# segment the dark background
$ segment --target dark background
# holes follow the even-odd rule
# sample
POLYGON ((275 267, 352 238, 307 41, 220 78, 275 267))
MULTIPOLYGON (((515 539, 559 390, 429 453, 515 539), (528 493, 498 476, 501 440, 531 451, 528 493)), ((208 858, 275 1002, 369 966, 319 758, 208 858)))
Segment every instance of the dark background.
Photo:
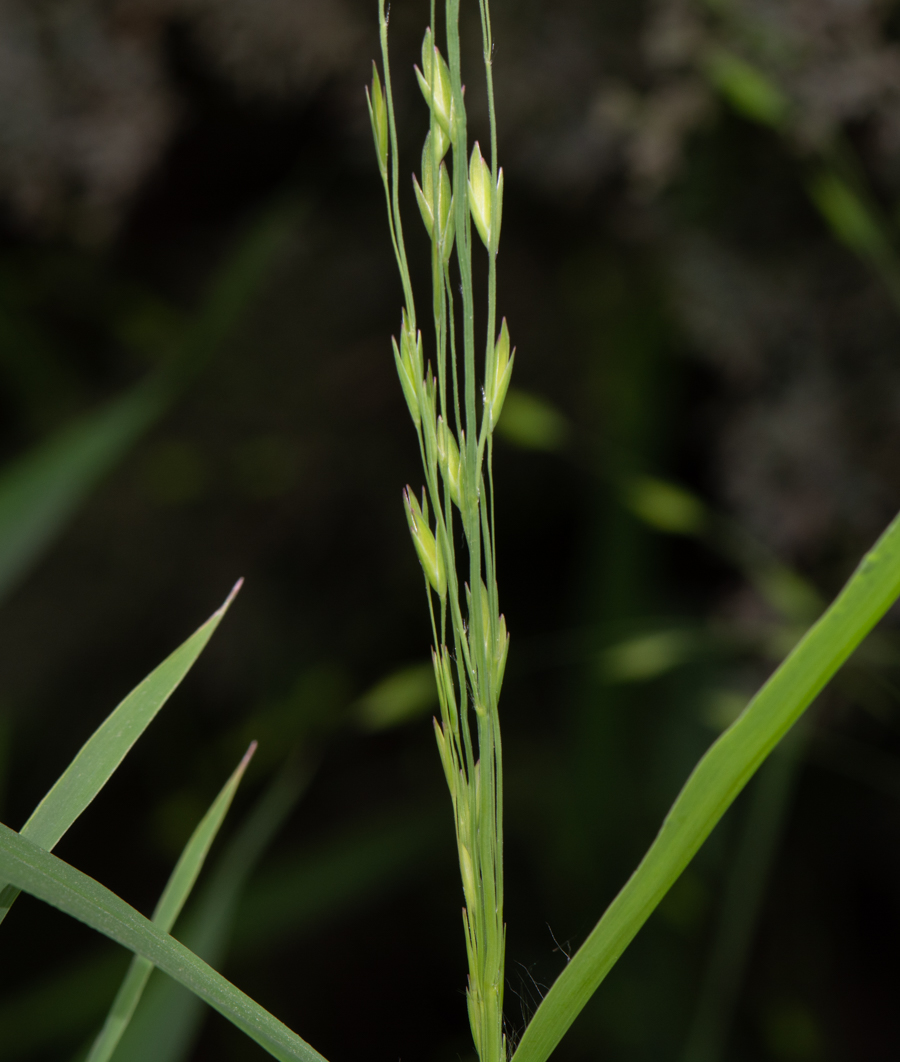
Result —
MULTIPOLYGON (((378 51, 376 4, 357 0, 10 0, 0 8, 0 387, 0 448, 8 466, 68 424, 161 372, 173 381, 163 413, 118 456, 49 544, 10 585, 0 613, 0 818, 17 829, 96 725, 132 687, 217 607, 239 575, 247 582, 202 659, 102 794, 56 851, 148 913, 194 824, 254 736, 261 747, 231 816, 236 826, 293 750, 312 778, 246 894, 271 915, 257 933, 240 914, 226 974, 334 1061, 471 1058, 452 824, 430 727, 427 681, 405 724, 372 730, 359 700, 385 677, 428 660, 429 632, 420 573, 405 528, 400 489, 419 482, 418 455, 389 351, 401 304, 362 91, 378 51), (277 878, 280 901, 260 890, 277 878)), ((512 1038, 635 865, 695 760, 783 654, 799 619, 760 590, 759 572, 791 570, 827 598, 895 512, 900 496, 900 317, 892 297, 894 222, 900 194, 900 26, 894 4, 874 0, 494 2, 495 84, 506 189, 498 300, 517 348, 515 386, 542 401, 546 427, 508 423, 495 457, 501 602, 513 637, 502 706, 507 770, 508 1018, 512 1038), (712 536, 662 534, 622 502, 641 475, 674 480, 702 499, 721 522, 712 536), (878 254, 848 240, 808 195, 815 174, 839 164, 852 174, 884 241, 878 254), (768 124, 716 82, 711 62, 723 49, 749 63, 791 100, 787 118, 768 124)), ((750 947, 726 955, 738 992, 723 1060, 881 1060, 899 1055, 900 771, 894 640, 887 629, 876 652, 820 701, 784 792, 757 801, 765 841, 746 840, 753 788, 719 828, 562 1043, 559 1061, 682 1059, 703 998, 704 971, 722 926, 746 916, 750 947), (721 911, 740 844, 760 873, 758 912, 750 892, 721 911)), ((100 1022, 124 967, 118 948, 26 897, 4 925, 0 974, 0 1060, 72 1059, 100 1022)), ((390 31, 404 173, 417 166, 428 117, 412 77, 429 5, 395 0, 390 31)), ((190 1059, 261 1059, 262 1052, 213 1014, 190 1059)), ((465 4, 469 122, 485 139, 476 5, 465 4)), ((409 196, 406 224, 418 268, 428 250, 409 196)))

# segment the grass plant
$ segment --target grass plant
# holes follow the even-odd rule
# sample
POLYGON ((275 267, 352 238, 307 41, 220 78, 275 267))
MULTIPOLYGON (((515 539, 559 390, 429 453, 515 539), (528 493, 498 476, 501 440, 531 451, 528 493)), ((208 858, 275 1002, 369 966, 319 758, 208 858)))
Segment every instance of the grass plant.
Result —
MULTIPOLYGON (((598 987, 742 789, 900 594, 900 517, 890 525, 833 602, 811 626, 734 723, 724 731, 694 768, 642 861, 541 1002, 514 1051, 506 1036, 503 1015, 505 972, 502 755, 499 702, 510 641, 499 600, 494 512, 493 437, 507 395, 515 358, 506 321, 498 322, 496 275, 503 197, 492 79, 493 44, 488 0, 479 0, 483 68, 487 92, 490 148, 469 143, 463 86, 459 0, 433 1, 416 78, 431 118, 413 191, 430 244, 430 328, 420 327, 400 205, 401 168, 395 119, 385 0, 379 0, 382 70, 375 70, 368 98, 378 166, 386 194, 389 229, 403 292, 399 337, 393 344, 395 366, 419 444, 424 488, 420 494, 407 486, 403 499, 414 550, 423 571, 433 640, 432 663, 441 711, 434 733, 451 798, 464 903, 463 926, 468 965, 467 1005, 474 1046, 481 1062, 545 1062, 598 987), (486 289, 477 303, 474 255, 486 255, 486 289)), ((119 1041, 134 1035, 154 1060, 184 1057, 194 1019, 181 1003, 163 1000, 139 1032, 140 1017, 128 1028, 152 966, 211 1006, 281 1062, 322 1062, 321 1054, 216 971, 199 953, 217 959, 246 873, 300 791, 296 781, 274 786, 220 865, 187 946, 170 935, 247 764, 241 763, 189 841, 151 920, 100 884, 50 853, 54 845, 96 796, 190 668, 222 619, 233 596, 127 698, 93 734, 20 832, 0 825, 0 879, 4 880, 3 914, 22 889, 123 945, 136 956, 88 1056, 93 1062, 114 1058, 119 1041), (152 1029, 165 1026, 180 1006, 177 1038, 154 1054, 152 1029)), ((690 498, 645 482, 630 501, 647 516, 669 513, 669 530, 698 533, 706 518, 690 498)), ((759 578, 771 588, 774 568, 756 565, 759 578)), ((784 571, 777 586, 798 589, 784 571)), ((795 615, 811 604, 802 594, 795 615)))

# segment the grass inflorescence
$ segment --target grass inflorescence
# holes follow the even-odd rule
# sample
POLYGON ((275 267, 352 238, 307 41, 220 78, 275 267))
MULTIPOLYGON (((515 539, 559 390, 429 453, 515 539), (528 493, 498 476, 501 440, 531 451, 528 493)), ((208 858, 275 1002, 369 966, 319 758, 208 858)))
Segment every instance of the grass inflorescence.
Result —
MULTIPOLYGON (((506 320, 497 329, 496 262, 501 223, 503 174, 498 165, 491 60, 493 47, 488 3, 482 0, 480 10, 491 141, 488 163, 476 141, 470 154, 460 65, 459 0, 445 3, 446 60, 429 26, 423 38, 421 67, 414 71, 431 116, 418 176, 413 177, 415 195, 431 247, 431 301, 433 329, 427 344, 419 327, 399 205, 400 171, 388 49, 386 9, 380 0, 380 19, 384 83, 375 69, 368 99, 376 150, 387 201, 389 226, 404 293, 399 339, 393 342, 396 369, 418 438, 425 483, 421 498, 408 486, 403 498, 414 547, 425 574, 434 643, 433 660, 442 717, 434 722, 437 743, 452 800, 465 904, 463 915, 469 969, 468 1008, 475 1045, 482 1062, 501 1062, 507 1057, 502 1018, 504 974, 502 760, 498 707, 509 640, 499 601, 496 572, 492 466, 493 435, 509 385, 514 360, 506 320), (483 346, 476 340, 473 256, 482 246, 487 255, 486 334, 483 346), (456 528, 461 531, 466 553, 458 556, 456 528)), ((431 5, 431 27, 436 27, 435 3, 431 5)))

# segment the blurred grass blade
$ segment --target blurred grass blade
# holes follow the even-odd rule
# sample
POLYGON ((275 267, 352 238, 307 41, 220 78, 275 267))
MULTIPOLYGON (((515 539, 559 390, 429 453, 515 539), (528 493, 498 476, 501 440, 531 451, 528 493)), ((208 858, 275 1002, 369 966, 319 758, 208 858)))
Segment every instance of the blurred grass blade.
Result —
MULTIPOLYGON (((221 856, 204 890, 197 898, 179 936, 188 948, 211 965, 217 966, 225 955, 237 906, 249 876, 294 807, 308 784, 309 772, 291 765, 273 781, 238 830, 221 856)), ((156 975, 114 1055, 116 1062, 177 1062, 189 1055, 204 1015, 199 998, 171 979, 156 975)))
POLYGON ((748 705, 745 711, 717 740, 698 763, 675 802, 644 859, 546 995, 525 1032, 514 1057, 517 1062, 545 1062, 586 1003, 749 779, 820 691, 900 594, 900 520, 897 516, 862 562, 831 606, 813 626, 748 705))
MULTIPOLYGON (((220 609, 131 692, 94 732, 38 806, 21 830, 22 835, 49 852, 93 800, 190 669, 216 629, 240 587, 238 582, 220 609)), ((7 886, 0 891, 0 922, 4 918, 17 894, 15 888, 7 886)))
POLYGON ((571 436, 571 427, 565 416, 547 400, 534 394, 511 388, 507 393, 496 431, 507 440, 522 448, 550 452, 558 452, 564 450, 571 436))
POLYGON ((0 824, 0 873, 18 888, 72 916, 145 958, 195 993, 281 1062, 323 1062, 322 1056, 289 1029, 191 952, 103 886, 7 827, 0 824))
MULTIPOLYGON (((166 933, 170 932, 194 885, 214 839, 223 822, 237 789, 256 747, 255 741, 222 789, 188 841, 165 888, 154 912, 152 922, 166 933)), ((88 1056, 88 1062, 108 1062, 130 1021, 154 966, 147 959, 135 955, 104 1024, 95 1041, 88 1056)))
POLYGON ((395 671, 381 680, 360 697, 354 708, 354 716, 364 730, 375 732, 394 727, 419 718, 438 704, 438 698, 433 666, 429 663, 410 665, 395 671))
POLYGON ((703 502, 681 486, 657 477, 641 475, 629 477, 623 485, 622 500, 631 513, 654 529, 670 534, 701 535, 708 529, 709 515, 703 502))
POLYGON ((171 386, 180 389, 190 383, 206 366, 211 357, 232 332, 252 299, 259 290, 277 255, 293 231, 304 207, 292 201, 280 201, 261 213, 238 238, 229 254, 210 280, 200 307, 187 324, 184 332, 174 345, 175 355, 168 364, 167 371, 171 386))
POLYGON ((877 263, 891 259, 891 246, 885 231, 862 198, 841 176, 831 170, 823 169, 812 178, 809 189, 810 196, 827 222, 836 238, 849 249, 861 257, 877 263))
POLYGON ((790 102, 779 86, 761 70, 732 53, 720 48, 711 50, 706 59, 705 68, 708 78, 738 113, 751 120, 778 130, 782 130, 790 113, 790 102))
POLYGON ((100 409, 78 419, 8 465, 0 474, 0 601, 13 590, 55 540, 89 494, 193 380, 227 338, 259 288, 276 255, 290 233, 298 209, 280 204, 262 214, 245 232, 213 276, 202 303, 172 342, 173 354, 162 371, 100 409))
POLYGON ((369 818, 317 848, 288 855, 266 869, 253 882, 239 906, 235 925, 234 952, 241 956, 256 954, 273 944, 311 932, 319 932, 327 920, 344 916, 379 901, 388 892, 433 869, 434 861, 449 860, 442 830, 445 820, 442 808, 426 808, 411 815, 369 818))
POLYGON ((164 388, 155 381, 140 385, 127 394, 68 426, 10 464, 0 474, 0 600, 11 592, 60 533, 88 494, 163 410, 166 401, 164 388))

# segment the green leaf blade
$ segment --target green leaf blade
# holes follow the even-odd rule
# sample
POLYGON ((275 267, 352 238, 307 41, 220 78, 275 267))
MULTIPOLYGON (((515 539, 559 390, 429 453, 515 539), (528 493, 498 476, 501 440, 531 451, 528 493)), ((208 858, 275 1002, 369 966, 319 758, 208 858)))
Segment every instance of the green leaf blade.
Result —
POLYGON ((900 595, 900 517, 896 518, 862 561, 837 598, 755 696, 740 717, 717 740, 698 763, 669 812, 646 856, 551 988, 526 1029, 514 1057, 514 1062, 545 1062, 617 960, 753 774, 839 668, 900 595))
MULTIPOLYGON (((21 835, 49 851, 95 798, 138 739, 186 675, 210 639, 241 586, 239 581, 220 608, 192 635, 131 692, 94 732, 37 807, 21 830, 21 835)), ((7 886, 0 890, 0 923, 15 900, 16 890, 7 886)))
POLYGON ((0 873, 15 886, 77 919, 144 958, 195 993, 281 1062, 324 1062, 323 1057, 298 1036, 191 952, 103 886, 7 827, 0 824, 0 873))
MULTIPOLYGON (((162 931, 169 932, 182 909, 197 879, 213 841, 225 818, 241 780, 256 748, 254 741, 189 839, 170 877, 154 912, 153 921, 162 931)), ((91 1049, 86 1062, 108 1062, 127 1027, 140 1000, 154 965, 145 958, 135 955, 116 996, 106 1020, 91 1049)))

